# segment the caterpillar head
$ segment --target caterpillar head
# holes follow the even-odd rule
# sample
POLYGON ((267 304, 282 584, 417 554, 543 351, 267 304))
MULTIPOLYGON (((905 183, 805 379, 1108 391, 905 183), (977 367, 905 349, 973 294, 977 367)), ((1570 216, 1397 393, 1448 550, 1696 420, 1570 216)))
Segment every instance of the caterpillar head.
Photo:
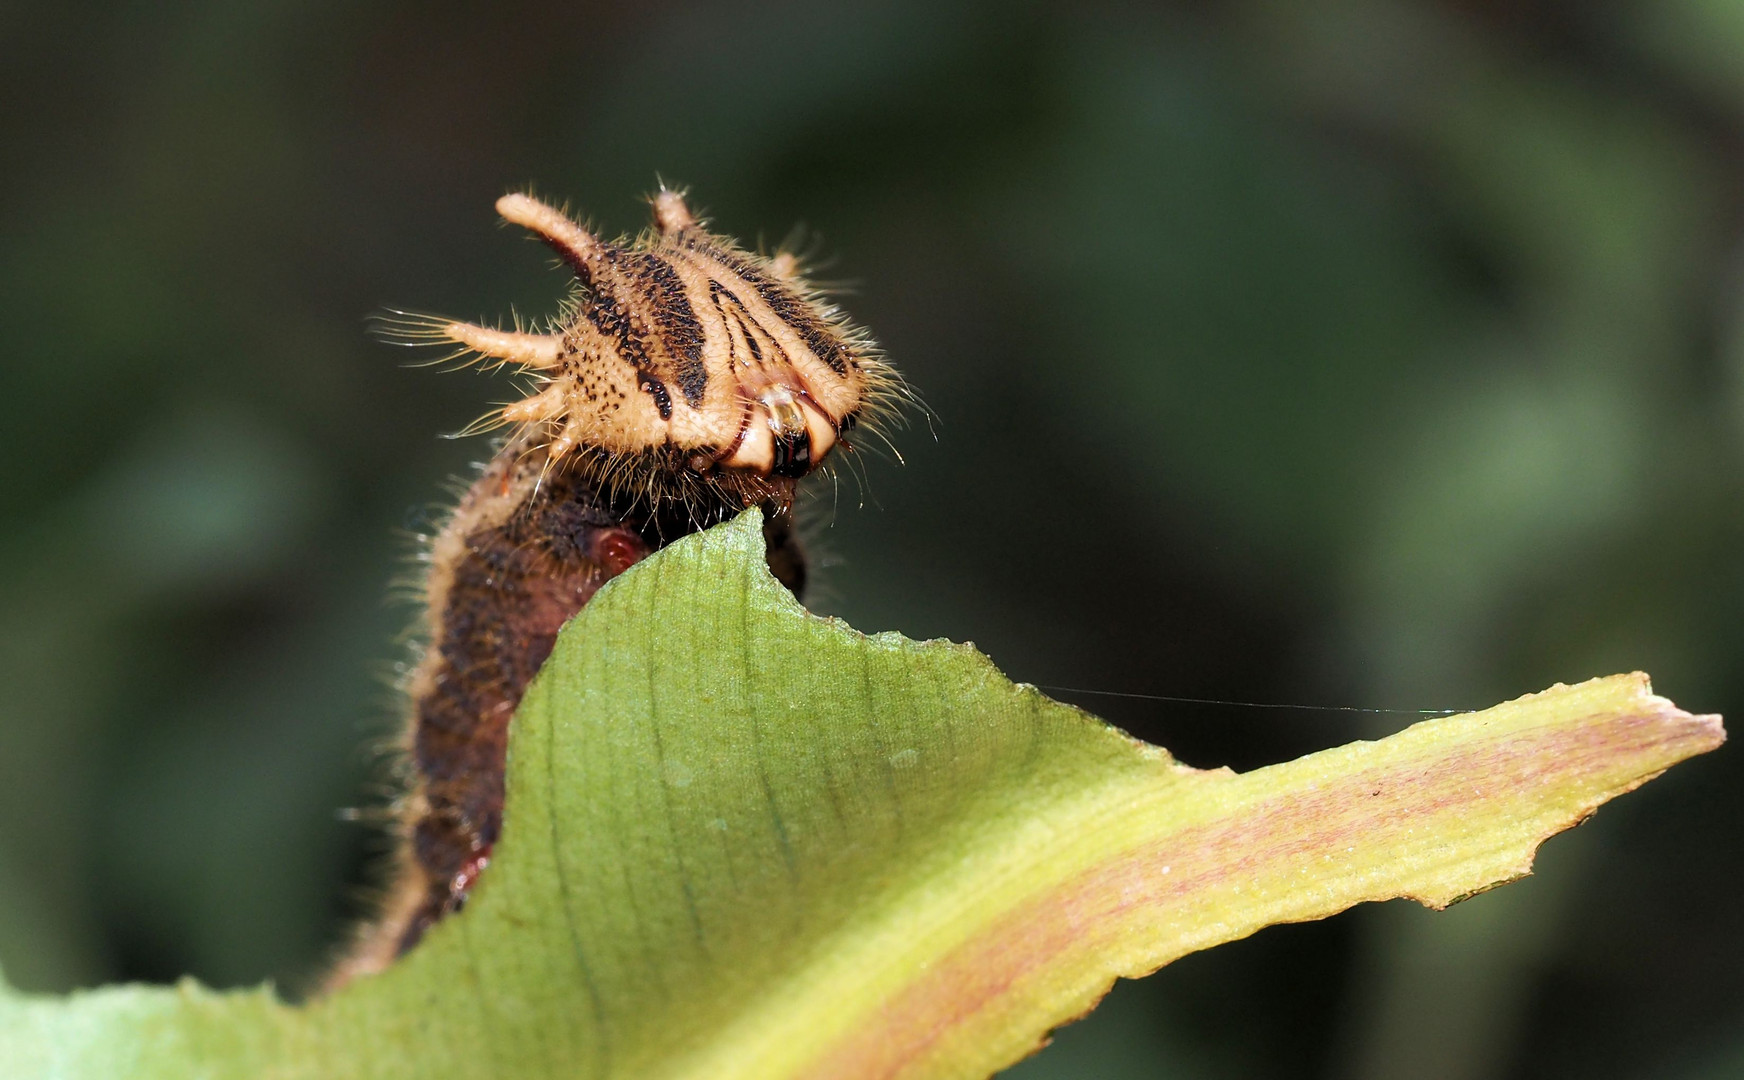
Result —
POLYGON ((575 296, 545 334, 499 330, 464 322, 423 321, 410 336, 455 342, 471 353, 519 366, 536 378, 537 391, 486 419, 519 426, 522 443, 542 448, 554 467, 592 468, 610 485, 640 484, 652 498, 677 498, 703 484, 742 504, 790 501, 795 482, 819 466, 856 426, 905 400, 907 392, 868 339, 801 279, 791 255, 763 258, 705 230, 676 191, 662 190, 652 200, 654 227, 633 241, 603 241, 552 207, 523 194, 506 195, 495 204, 503 219, 531 230, 557 253, 579 279, 575 296))

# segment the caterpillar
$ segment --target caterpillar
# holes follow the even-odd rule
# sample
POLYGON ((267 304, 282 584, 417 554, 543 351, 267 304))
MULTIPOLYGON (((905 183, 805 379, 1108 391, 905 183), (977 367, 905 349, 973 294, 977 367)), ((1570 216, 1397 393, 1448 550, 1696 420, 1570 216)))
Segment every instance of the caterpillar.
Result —
POLYGON ((764 506, 771 572, 797 594, 804 586, 805 562, 791 523, 796 485, 878 420, 895 415, 911 395, 870 339, 806 281, 791 253, 765 258, 707 230, 678 191, 663 187, 650 198, 653 226, 633 239, 601 240, 561 211, 522 193, 500 198, 496 212, 546 243, 577 278, 574 292, 543 333, 403 314, 389 331, 401 341, 458 346, 453 356, 519 367, 535 385, 532 393, 487 415, 474 429, 507 428, 497 449, 428 546, 423 594, 423 654, 406 681, 409 717, 401 749, 411 775, 399 803, 395 877, 379 914, 329 980, 330 986, 383 967, 414 946, 436 922, 460 909, 489 862, 502 827, 508 721, 563 625, 610 579, 662 546, 752 506, 764 506))

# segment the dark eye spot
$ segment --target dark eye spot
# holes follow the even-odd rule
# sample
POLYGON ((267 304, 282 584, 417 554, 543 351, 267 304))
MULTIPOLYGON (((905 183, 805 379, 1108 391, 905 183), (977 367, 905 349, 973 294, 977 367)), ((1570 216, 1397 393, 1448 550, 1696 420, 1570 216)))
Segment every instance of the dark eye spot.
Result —
POLYGON ((663 382, 645 372, 638 372, 638 385, 651 396, 662 420, 670 420, 672 415, 672 406, 669 391, 663 382))

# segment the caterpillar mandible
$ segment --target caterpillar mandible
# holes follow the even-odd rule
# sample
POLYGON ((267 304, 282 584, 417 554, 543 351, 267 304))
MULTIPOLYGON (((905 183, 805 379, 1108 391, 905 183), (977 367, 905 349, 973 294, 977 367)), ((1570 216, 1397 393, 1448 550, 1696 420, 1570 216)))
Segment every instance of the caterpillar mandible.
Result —
POLYGON ((548 244, 577 277, 576 290, 545 332, 507 331, 456 321, 405 315, 389 329, 401 342, 449 344, 482 361, 516 365, 536 382, 536 392, 487 416, 479 426, 510 429, 428 548, 424 593, 424 653, 406 681, 410 715, 403 744, 412 779, 400 802, 396 878, 379 916, 329 982, 380 969, 410 948, 441 918, 459 909, 488 862, 502 826, 504 759, 509 719, 564 623, 608 580, 667 543, 754 505, 765 506, 770 569, 797 594, 806 574, 790 515, 796 484, 834 453, 852 450, 851 436, 908 401, 908 391, 870 339, 804 279, 793 255, 756 255, 707 230, 678 191, 663 188, 650 199, 654 226, 633 240, 602 241, 557 209, 521 193, 500 198, 496 211, 548 244))

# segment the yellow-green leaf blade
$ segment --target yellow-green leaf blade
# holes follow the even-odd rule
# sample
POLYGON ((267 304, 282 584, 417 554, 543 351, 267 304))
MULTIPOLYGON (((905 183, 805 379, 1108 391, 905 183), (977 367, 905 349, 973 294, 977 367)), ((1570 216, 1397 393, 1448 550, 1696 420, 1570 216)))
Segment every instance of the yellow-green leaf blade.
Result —
POLYGON ((751 515, 671 547, 602 590, 565 632, 514 722, 504 837, 470 904, 395 968, 300 1010, 259 995, 129 987, 60 1001, 0 996, 0 1061, 26 1061, 25 1075, 257 1077, 979 1077, 1025 1054, 1055 1025, 1085 1010, 1111 981, 1274 922, 1316 918, 1363 900, 1406 894, 1440 904, 1524 872, 1535 844, 1605 800, 1724 738, 1716 718, 1691 717, 1649 694, 1642 676, 1597 681, 1247 774, 1194 770, 1026 687, 1014 686, 969 647, 860 634, 803 612, 763 569, 760 523, 751 515))
POLYGON ((1429 721, 1378 743, 1358 743, 1240 776, 1210 774, 1217 783, 1184 796, 1175 789, 1125 806, 1121 832, 1155 834, 1008 910, 942 959, 807 1068, 806 1076, 970 1076, 1010 1063, 1009 1047, 1033 1045, 1034 1033, 1084 1012, 1116 976, 1141 976, 1186 953, 1235 939, 1271 924, 1322 918, 1364 901, 1408 896, 1437 908, 1529 872, 1532 852, 1543 839, 1584 819, 1599 804, 1642 783, 1675 762, 1718 746, 1724 736, 1717 717, 1693 717, 1650 693, 1645 675, 1633 674, 1548 690, 1480 713, 1429 721))

